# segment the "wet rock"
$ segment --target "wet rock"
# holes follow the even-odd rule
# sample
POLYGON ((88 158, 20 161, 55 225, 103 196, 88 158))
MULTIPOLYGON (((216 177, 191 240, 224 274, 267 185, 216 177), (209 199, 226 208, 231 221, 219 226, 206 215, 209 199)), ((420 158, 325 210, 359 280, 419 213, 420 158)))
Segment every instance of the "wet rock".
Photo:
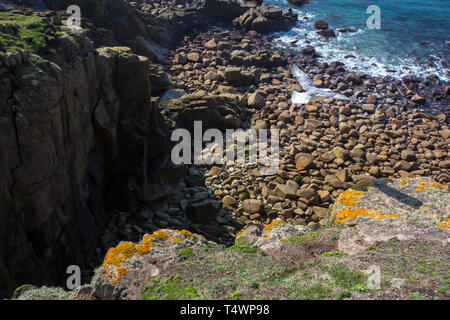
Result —
POLYGON ((326 21, 322 20, 319 20, 314 22, 314 28, 320 30, 324 30, 328 29, 328 23, 326 21))
POLYGON ((316 33, 322 36, 327 38, 336 37, 336 36, 333 29, 327 29, 325 30, 316 31, 318 32, 316 33))

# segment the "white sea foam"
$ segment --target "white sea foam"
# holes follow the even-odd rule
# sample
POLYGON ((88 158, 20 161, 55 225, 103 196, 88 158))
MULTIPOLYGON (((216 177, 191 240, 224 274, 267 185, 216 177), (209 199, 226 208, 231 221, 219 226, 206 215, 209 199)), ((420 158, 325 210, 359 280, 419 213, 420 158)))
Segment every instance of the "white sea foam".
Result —
POLYGON ((332 39, 325 39, 312 30, 312 19, 304 20, 303 16, 314 17, 314 15, 303 11, 294 9, 299 15, 300 24, 288 32, 278 33, 280 37, 274 42, 281 48, 289 49, 299 52, 304 48, 309 45, 313 46, 318 54, 322 57, 318 59, 321 62, 339 61, 344 63, 349 70, 360 71, 364 72, 372 76, 379 77, 390 76, 396 78, 401 78, 405 76, 413 76, 424 78, 431 75, 435 75, 441 80, 446 81, 450 81, 450 73, 448 68, 444 67, 445 61, 433 55, 434 61, 433 65, 428 65, 429 61, 422 61, 419 63, 413 58, 392 57, 398 60, 393 63, 383 62, 379 57, 373 56, 366 56, 360 53, 358 48, 348 49, 352 38, 363 36, 365 31, 357 28, 353 28, 357 32, 349 32, 343 33, 336 30, 336 38, 332 39), (290 44, 295 40, 296 48, 290 44), (350 55, 356 58, 348 57, 350 55))

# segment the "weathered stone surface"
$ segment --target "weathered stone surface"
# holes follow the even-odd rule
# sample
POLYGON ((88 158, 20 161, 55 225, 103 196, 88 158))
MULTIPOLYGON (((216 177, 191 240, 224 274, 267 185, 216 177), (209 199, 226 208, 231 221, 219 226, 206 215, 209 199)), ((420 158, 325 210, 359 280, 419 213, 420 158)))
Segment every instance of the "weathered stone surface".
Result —
POLYGON ((287 30, 296 24, 298 16, 289 8, 283 12, 280 8, 272 6, 267 6, 264 2, 260 7, 252 8, 234 20, 233 23, 235 26, 244 30, 254 30, 260 33, 263 33, 287 30))
POLYGON ((377 241, 388 241, 395 238, 403 240, 425 239, 448 245, 450 241, 449 231, 450 193, 441 185, 428 178, 420 177, 416 178, 405 178, 393 180, 387 179, 374 180, 346 191, 339 196, 332 208, 328 220, 328 224, 344 224, 351 223, 356 226, 356 233, 346 228, 339 248, 348 252, 356 253, 377 241))
POLYGON ((173 99, 167 102, 167 106, 175 115, 180 127, 193 131, 194 121, 202 121, 202 128, 205 130, 212 128, 216 128, 220 130, 239 128, 242 127, 241 118, 242 109, 245 104, 245 100, 240 95, 230 94, 211 95, 203 91, 199 91, 194 94, 185 95, 178 99, 173 99))
MULTIPOLYGON (((60 67, 47 68, 37 55, 33 62, 42 73, 33 72, 19 79, 13 92, 2 91, 0 99, 2 136, 0 146, 3 159, 1 169, 2 173, 0 197, 0 255, 0 287, 12 288, 24 281, 63 281, 66 266, 75 263, 85 269, 94 251, 98 233, 106 221, 108 214, 104 207, 105 200, 109 205, 129 209, 137 204, 137 194, 128 188, 119 177, 133 177, 145 184, 142 165, 167 151, 161 147, 167 141, 154 106, 150 104, 149 62, 147 58, 134 55, 129 48, 105 48, 98 51, 78 48, 75 41, 73 45, 67 43, 63 44, 67 54, 78 55, 80 59, 67 63, 65 56, 54 57, 60 67), (152 148, 153 143, 159 145, 156 149, 152 148), (13 108, 17 117, 10 113, 13 108)), ((10 70, 3 74, 4 79, 11 77, 10 70)))
POLYGON ((299 154, 298 158, 296 161, 296 168, 299 170, 306 170, 311 168, 312 166, 313 168, 313 158, 311 155, 307 154, 299 154))
POLYGON ((228 195, 226 195, 222 200, 223 205, 228 208, 234 208, 238 204, 237 200, 233 197, 228 195))
POLYGON ((262 202, 254 199, 248 199, 243 201, 243 210, 249 213, 262 213, 264 210, 264 206, 262 202))
POLYGON ((286 185, 278 184, 274 191, 280 198, 285 199, 291 199, 295 200, 298 198, 297 197, 296 193, 298 189, 298 185, 297 187, 289 185, 286 185))
POLYGON ((248 106, 251 107, 261 108, 261 107, 265 106, 266 102, 264 98, 260 93, 256 92, 255 92, 251 94, 248 99, 248 106))

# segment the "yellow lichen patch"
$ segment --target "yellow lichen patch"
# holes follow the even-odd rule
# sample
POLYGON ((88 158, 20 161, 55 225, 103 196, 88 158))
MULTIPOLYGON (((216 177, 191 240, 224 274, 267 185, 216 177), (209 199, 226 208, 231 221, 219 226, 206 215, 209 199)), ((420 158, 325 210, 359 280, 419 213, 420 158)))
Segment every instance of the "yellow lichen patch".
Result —
POLYGON ((270 235, 268 235, 262 240, 264 241, 268 241, 270 239, 270 235))
MULTIPOLYGON (((136 255, 141 255, 149 253, 152 247, 156 246, 159 241, 169 241, 178 242, 182 239, 179 237, 170 237, 168 233, 162 230, 158 230, 151 234, 146 234, 138 245, 130 242, 123 242, 115 247, 109 249, 104 258, 103 267, 107 268, 107 272, 106 277, 112 279, 112 283, 118 283, 123 275, 127 274, 127 270, 122 265, 122 263, 136 255)), ((194 235, 190 232, 186 230, 170 230, 173 232, 188 237, 193 237, 194 235)))
POLYGON ((170 241, 177 242, 181 241, 180 240, 180 238, 178 237, 170 237, 166 240, 170 241))
POLYGON ((362 191, 358 191, 353 189, 349 189, 340 194, 340 195, 336 201, 337 203, 341 203, 345 205, 346 206, 354 206, 356 202, 360 201, 358 196, 364 194, 364 192, 362 191))
POLYGON ((152 235, 149 236, 153 239, 156 239, 165 240, 169 238, 169 235, 165 232, 161 230, 157 230, 159 231, 155 231, 152 235))
POLYGON ((277 227, 281 226, 285 224, 286 223, 280 220, 275 220, 273 221, 265 227, 263 234, 264 232, 264 234, 272 230, 277 227))
POLYGON ((448 219, 445 221, 446 220, 442 221, 442 223, 437 226, 440 228, 442 228, 446 230, 446 231, 450 231, 450 219, 448 219))
POLYGON ((423 210, 430 207, 430 205, 425 205, 420 208, 422 210, 423 210))
POLYGON ((194 235, 193 233, 187 230, 174 230, 175 233, 177 233, 181 234, 186 237, 193 237, 194 235))
POLYGON ((249 228, 248 227, 246 228, 241 231, 236 235, 236 239, 243 235, 244 233, 248 231, 249 228))
POLYGON ((430 187, 430 184, 422 181, 423 180, 419 180, 418 183, 419 185, 423 187, 428 188, 430 187))
POLYGON ((333 210, 336 214, 335 219, 333 224, 343 224, 347 223, 349 219, 354 219, 359 216, 366 216, 375 218, 379 218, 381 220, 385 218, 397 218, 401 215, 392 213, 388 214, 384 214, 377 210, 370 209, 364 208, 354 208, 348 209, 344 208, 339 210, 333 210))
POLYGON ((148 253, 152 247, 153 247, 157 244, 155 242, 151 241, 150 235, 146 235, 141 243, 135 246, 136 253, 141 255, 144 254, 148 253))
POLYGON ((122 276, 126 274, 127 274, 127 270, 126 269, 122 267, 118 267, 117 269, 116 267, 116 272, 117 274, 115 278, 112 282, 113 284, 118 283, 122 276))
POLYGON ((420 187, 417 187, 416 190, 416 192, 421 192, 424 190, 420 187))
POLYGON ((435 188, 443 189, 443 186, 440 184, 435 182, 431 184, 433 185, 431 186, 437 187, 435 188))

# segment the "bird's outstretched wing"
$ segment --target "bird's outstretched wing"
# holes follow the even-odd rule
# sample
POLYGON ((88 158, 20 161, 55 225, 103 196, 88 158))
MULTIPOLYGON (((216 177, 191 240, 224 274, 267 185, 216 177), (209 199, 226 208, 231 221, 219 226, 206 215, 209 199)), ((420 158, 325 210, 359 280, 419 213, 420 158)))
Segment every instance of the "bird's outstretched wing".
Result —
POLYGON ((300 93, 296 91, 293 91, 291 99, 293 104, 307 104, 309 101, 311 97, 309 93, 307 92, 300 93))
POLYGON ((315 87, 314 88, 309 91, 309 92, 311 95, 315 95, 333 98, 333 99, 340 100, 350 101, 354 100, 354 99, 347 97, 341 94, 337 93, 334 92, 329 89, 323 89, 315 87))
POLYGON ((294 64, 292 67, 292 72, 293 74, 298 80, 303 89, 303 90, 307 91, 311 88, 314 88, 314 86, 311 80, 306 73, 305 73, 301 70, 300 70, 298 66, 294 64))

